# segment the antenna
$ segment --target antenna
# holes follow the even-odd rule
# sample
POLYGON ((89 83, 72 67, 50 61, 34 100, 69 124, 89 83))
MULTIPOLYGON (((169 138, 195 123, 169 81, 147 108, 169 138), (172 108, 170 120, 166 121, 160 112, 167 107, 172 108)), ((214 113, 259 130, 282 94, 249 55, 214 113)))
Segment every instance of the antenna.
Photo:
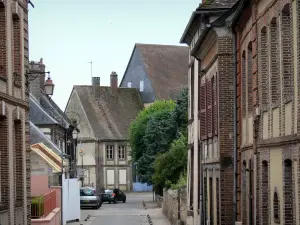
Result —
POLYGON ((92 77, 93 79, 92 71, 93 73, 92 68, 92 62, 93 61, 89 62, 91 65, 91 82, 93 82, 93 80, 92 77))

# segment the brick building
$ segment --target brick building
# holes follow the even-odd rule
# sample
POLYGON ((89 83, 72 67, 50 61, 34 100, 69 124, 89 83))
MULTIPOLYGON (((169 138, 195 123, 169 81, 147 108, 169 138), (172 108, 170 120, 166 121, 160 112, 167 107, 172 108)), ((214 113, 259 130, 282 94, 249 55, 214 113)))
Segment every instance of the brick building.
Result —
POLYGON ((190 208, 188 224, 231 224, 233 216, 233 207, 232 203, 233 189, 233 143, 234 95, 234 89, 233 62, 234 58, 233 45, 233 33, 226 28, 226 21, 233 11, 236 1, 228 0, 223 2, 217 1, 207 1, 199 6, 193 14, 180 42, 189 44, 190 52, 189 79, 189 131, 188 202, 190 208))
POLYGON ((238 197, 241 204, 239 217, 243 224, 275 224, 299 224, 299 218, 299 136, 299 98, 298 94, 299 60, 300 0, 275 0, 249 1, 241 1, 232 22, 237 42, 237 64, 238 134, 240 171, 239 178, 241 191, 238 197))
POLYGON ((259 1, 243 0, 238 1, 230 0, 206 0, 193 13, 181 42, 190 45, 190 62, 189 83, 190 95, 189 118, 189 178, 188 187, 190 211, 188 215, 192 218, 187 224, 204 224, 231 224, 238 221, 244 224, 299 224, 299 218, 299 112, 299 96, 298 92, 300 40, 299 36, 300 24, 300 0, 263 0, 259 1), (202 223, 196 217, 202 215, 202 223))
POLYGON ((30 165, 29 134, 28 113, 29 115, 28 98, 28 94, 25 84, 25 73, 28 68, 28 17, 27 0, 20 0, 16 1, 10 0, 4 0, 0 2, 0 56, 0 132, 0 224, 31 224, 31 214, 30 207, 31 203, 30 194, 30 165))

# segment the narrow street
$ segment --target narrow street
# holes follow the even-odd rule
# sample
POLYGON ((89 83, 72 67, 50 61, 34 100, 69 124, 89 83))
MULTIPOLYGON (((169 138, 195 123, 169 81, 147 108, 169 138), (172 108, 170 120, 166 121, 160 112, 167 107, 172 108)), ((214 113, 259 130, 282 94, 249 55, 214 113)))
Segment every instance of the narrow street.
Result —
POLYGON ((116 204, 103 203, 99 210, 93 209, 81 209, 81 221, 77 222, 67 223, 70 225, 128 225, 147 225, 151 224, 150 221, 154 225, 168 225, 170 224, 166 218, 162 213, 161 209, 156 207, 156 203, 152 202, 153 197, 151 192, 143 193, 140 192, 136 193, 127 193, 127 199, 126 203, 119 202, 116 204), (146 208, 145 210, 144 206, 143 201, 145 202, 146 208), (151 219, 149 222, 148 214, 151 219))

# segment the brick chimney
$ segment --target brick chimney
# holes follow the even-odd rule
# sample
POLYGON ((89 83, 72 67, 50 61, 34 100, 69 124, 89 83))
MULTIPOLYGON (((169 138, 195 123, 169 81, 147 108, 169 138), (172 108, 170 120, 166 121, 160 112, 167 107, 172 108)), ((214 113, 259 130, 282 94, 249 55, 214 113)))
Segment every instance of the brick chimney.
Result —
POLYGON ((117 73, 113 71, 110 76, 110 81, 111 91, 113 96, 117 96, 118 88, 118 77, 117 73))

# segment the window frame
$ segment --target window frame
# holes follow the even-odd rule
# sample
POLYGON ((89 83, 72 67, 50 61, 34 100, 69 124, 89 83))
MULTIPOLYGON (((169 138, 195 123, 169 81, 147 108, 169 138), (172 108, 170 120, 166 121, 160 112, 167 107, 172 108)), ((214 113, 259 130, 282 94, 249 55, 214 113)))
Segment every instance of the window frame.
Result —
POLYGON ((119 145, 118 148, 118 159, 122 160, 126 160, 126 146, 124 145, 119 145), (122 156, 124 157, 119 157, 122 156))
POLYGON ((106 145, 106 159, 109 160, 113 160, 114 158, 114 145, 106 145))

